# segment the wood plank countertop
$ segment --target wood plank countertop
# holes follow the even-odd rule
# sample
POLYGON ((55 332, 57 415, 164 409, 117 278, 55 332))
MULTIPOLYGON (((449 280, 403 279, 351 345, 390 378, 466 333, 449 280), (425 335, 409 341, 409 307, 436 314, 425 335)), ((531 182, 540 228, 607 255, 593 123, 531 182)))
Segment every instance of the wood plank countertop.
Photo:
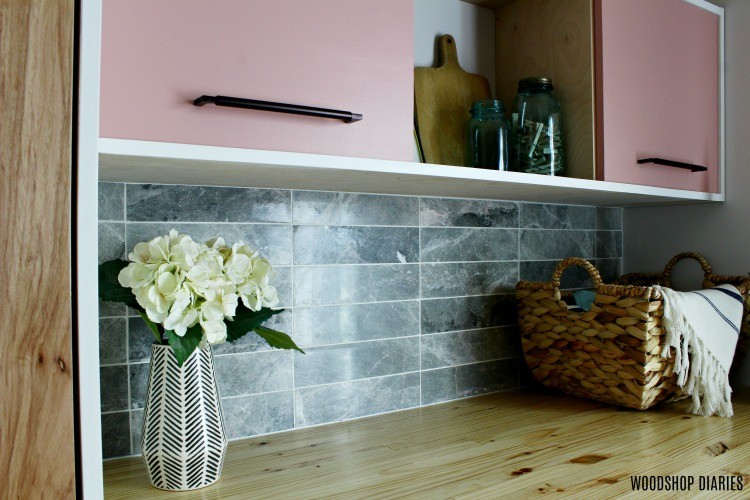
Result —
POLYGON ((504 392, 360 419, 230 442, 222 478, 212 486, 186 493, 163 492, 150 486, 140 456, 107 461, 104 467, 105 497, 109 499, 156 498, 202 499, 293 498, 521 498, 548 495, 564 498, 608 498, 626 495, 635 498, 750 498, 750 390, 734 394, 735 417, 728 419, 687 415, 687 400, 646 411, 628 410, 574 398, 531 391, 504 392), (633 491, 631 476, 660 476, 651 481, 662 481, 670 475, 671 490, 662 483, 661 491, 633 491))

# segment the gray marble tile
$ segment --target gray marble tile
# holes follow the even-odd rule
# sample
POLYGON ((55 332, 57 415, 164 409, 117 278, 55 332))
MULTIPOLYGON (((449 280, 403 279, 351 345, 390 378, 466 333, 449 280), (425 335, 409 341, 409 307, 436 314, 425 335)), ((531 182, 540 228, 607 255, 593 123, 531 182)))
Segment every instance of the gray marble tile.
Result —
POLYGON ((417 299, 419 295, 419 264, 394 264, 390 265, 317 266, 294 268, 294 304, 298 306, 327 305, 340 305, 352 303, 417 299))
POLYGON ((227 397, 292 389, 293 385, 293 361, 291 352, 280 350, 214 356, 218 387, 222 397, 227 397))
POLYGON ((158 222, 156 223, 128 223, 127 230, 127 247, 130 251, 138 243, 142 241, 148 241, 156 237, 168 234, 171 228, 188 235, 194 240, 201 243, 216 237, 222 237, 228 245, 238 242, 244 242, 270 261, 273 266, 292 265, 292 230, 290 225, 276 224, 201 224, 158 222))
POLYGON ((294 402, 293 391, 286 391, 263 394, 259 394, 222 399, 222 407, 228 439, 235 439, 291 429, 294 427, 294 402))
POLYGON ((471 295, 495 295, 514 291, 514 286, 518 279, 518 262, 510 262, 442 263, 421 265, 421 292, 423 298, 449 297, 471 295))
POLYGON ((417 262, 419 257, 419 228, 383 227, 300 226, 294 226, 294 263, 300 265, 328 264, 393 263, 417 262))
POLYGON ((126 340, 127 336, 126 325, 126 318, 99 319, 99 361, 101 365, 120 363, 126 362, 126 340))
POLYGON ((622 263, 621 259, 595 259, 595 265, 600 273, 602 280, 606 283, 611 283, 622 275, 622 263))
POLYGON ((601 230, 623 230, 623 209, 618 207, 597 207, 596 212, 596 229, 601 230))
POLYGON ((125 221, 124 199, 125 191, 125 185, 122 183, 98 182, 98 219, 101 221, 125 221))
POLYGON ((174 185, 128 184, 126 194, 127 221, 169 221, 192 222, 291 222, 291 192, 287 190, 174 185))
POLYGON ((618 258, 622 257, 622 231, 596 231, 596 258, 618 258))
MULTIPOLYGON (((253 332, 249 332, 238 340, 233 342, 226 342, 212 346, 213 351, 215 355, 222 354, 264 351, 273 350, 262 338, 253 332)), ((293 323, 291 310, 287 310, 274 316, 262 325, 269 328, 277 330, 292 336, 292 327, 293 323)), ((296 337, 295 342, 297 343, 296 337)))
POLYGON ((416 197, 377 195, 337 192, 293 191, 293 211, 294 223, 301 224, 348 225, 417 226, 419 223, 419 199, 416 197))
POLYGON ((421 262, 474 261, 514 260, 518 259, 518 229, 478 228, 422 228, 420 235, 421 262))
POLYGON ((294 337, 298 345, 307 346, 326 344, 334 344, 358 341, 419 335, 419 304, 416 300, 407 302, 389 302, 340 306, 331 306, 294 309, 294 337))
POLYGON ((547 229, 582 229, 591 230, 595 229, 596 221, 596 208, 587 206, 564 205, 548 204, 522 203, 520 210, 520 228, 547 229))
POLYGON ((421 330, 423 334, 475 329, 488 327, 513 325, 517 324, 517 314, 515 296, 511 294, 504 294, 495 296, 484 296, 462 297, 439 299, 427 299, 421 301, 421 330))
POLYGON ((132 447, 132 455, 139 455, 142 453, 141 446, 141 442, 143 426, 143 410, 132 410, 130 413, 130 431, 132 447))
MULTIPOLYGON (((115 259, 126 259, 127 255, 125 243, 125 223, 100 222, 98 225, 98 264, 115 259)), ((125 305, 114 302, 104 302, 99 299, 99 316, 109 317, 110 316, 123 316, 125 313, 125 305)))
POLYGON ((99 299, 98 302, 99 307, 98 309, 99 313, 99 317, 123 317, 126 315, 126 311, 127 307, 123 304, 118 303, 114 302, 106 302, 99 299))
POLYGON ((593 259, 595 250, 595 231, 571 230, 548 230, 522 229, 520 237, 520 260, 562 259, 571 256, 593 259))
POLYGON ((125 259, 127 255, 125 244, 125 223, 101 222, 98 225, 98 250, 99 264, 115 259, 125 259))
POLYGON ((421 341, 421 359, 422 369, 431 369, 522 356, 520 338, 517 327, 494 328, 437 334, 423 335, 421 341))
POLYGON ((130 409, 140 409, 144 408, 148 385, 148 380, 150 368, 150 362, 146 362, 144 363, 133 363, 128 365, 129 373, 130 395, 130 409))
MULTIPOLYGON (((520 279, 524 281, 545 282, 550 282, 554 271, 560 260, 549 260, 547 261, 526 261, 520 262, 520 279)), ((579 288, 589 288, 593 286, 593 282, 588 273, 581 266, 569 266, 562 274, 560 287, 564 289, 579 288)), ((589 261, 594 263, 593 259, 589 261)))
POLYGON ((110 413, 101 415, 102 455, 104 459, 131 455, 129 412, 123 410, 122 412, 110 413))
POLYGON ((282 308, 291 307, 293 304, 293 295, 292 291, 293 283, 293 270, 291 266, 280 266, 274 268, 276 275, 270 278, 270 284, 276 287, 279 299, 278 308, 282 308))
POLYGON ((152 345, 156 340, 155 336, 139 315, 138 317, 128 318, 128 360, 131 362, 145 362, 150 360, 152 349, 152 345))
POLYGON ((420 206, 420 225, 425 226, 489 227, 495 227, 518 228, 518 205, 513 202, 481 200, 437 198, 422 198, 420 206))
POLYGON ((322 347, 311 347, 305 350, 306 354, 294 353, 294 372, 295 388, 389 375, 419 371, 419 337, 404 338, 353 343, 322 347))
POLYGON ((126 365, 116 365, 100 367, 101 410, 103 412, 119 411, 128 409, 128 378, 126 365))
POLYGON ((425 371, 421 373, 422 404, 430 404, 457 399, 487 393, 511 389, 519 387, 519 379, 520 363, 519 359, 507 359, 503 360, 425 371))
POLYGON ((295 390, 295 428, 350 419, 364 416, 418 406, 420 399, 420 386, 419 373, 411 373, 379 378, 353 381, 299 389, 295 390))

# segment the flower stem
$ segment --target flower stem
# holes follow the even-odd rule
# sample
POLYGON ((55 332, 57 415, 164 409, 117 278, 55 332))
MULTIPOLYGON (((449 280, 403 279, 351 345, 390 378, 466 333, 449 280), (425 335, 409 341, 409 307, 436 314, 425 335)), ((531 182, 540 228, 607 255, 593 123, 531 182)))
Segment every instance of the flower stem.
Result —
POLYGON ((155 323, 150 320, 145 312, 139 310, 138 312, 146 324, 154 335, 157 343, 160 344, 162 343, 162 339, 158 327, 155 323))

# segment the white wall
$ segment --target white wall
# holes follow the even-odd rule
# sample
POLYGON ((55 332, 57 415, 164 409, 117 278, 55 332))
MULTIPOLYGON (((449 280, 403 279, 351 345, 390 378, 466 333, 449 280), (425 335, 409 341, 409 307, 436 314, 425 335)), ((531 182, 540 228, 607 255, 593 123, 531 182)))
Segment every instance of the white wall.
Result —
MULTIPOLYGON (((725 5, 726 36, 725 40, 726 116, 726 202, 721 204, 631 208, 624 211, 624 271, 629 272, 661 270, 672 255, 684 251, 694 251, 704 255, 718 274, 744 275, 750 272, 750 58, 750 0, 727 0, 712 2, 725 5)), ((683 277, 683 286, 690 286, 684 281, 684 276, 691 275, 693 285, 698 283, 697 264, 676 265, 675 270, 683 277)), ((746 362, 743 368, 743 382, 750 386, 750 363, 746 362)))
MULTIPOLYGON (((483 75, 487 78, 494 93, 495 85, 495 18, 494 11, 457 0, 414 0, 414 55, 416 67, 431 67, 437 65, 436 40, 440 35, 451 34, 456 41, 460 66, 466 71, 483 75)), ((513 103, 505 103, 506 107, 513 103)))

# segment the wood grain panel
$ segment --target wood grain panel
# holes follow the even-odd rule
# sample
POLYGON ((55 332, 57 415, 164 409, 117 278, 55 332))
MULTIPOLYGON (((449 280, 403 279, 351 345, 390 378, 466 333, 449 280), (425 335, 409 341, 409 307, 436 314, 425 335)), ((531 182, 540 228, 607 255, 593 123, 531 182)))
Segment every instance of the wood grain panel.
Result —
MULTIPOLYGON (((694 416, 686 413, 689 402, 685 400, 646 411, 628 410, 574 398, 529 391, 512 391, 340 423, 230 442, 223 477, 211 487, 180 495, 180 499, 233 498, 462 498, 470 499, 527 498, 551 494, 566 498, 615 498, 632 493, 630 475, 689 475, 696 480, 691 492, 676 492, 689 498, 702 493, 709 498, 745 498, 750 478, 750 395, 747 391, 734 397, 735 416, 731 419, 694 416), (698 491, 698 476, 713 478, 742 476, 745 491, 698 491)), ((158 498, 174 496, 150 486, 140 456, 105 463, 105 493, 107 499, 158 498)))
POLYGON ((71 157, 74 0, 3 1, 0 5, 0 111, 2 118, 0 152, 0 281, 3 286, 3 317, 0 323, 0 365, 2 369, 2 383, 0 391, 0 474, 4 498, 71 498, 75 496, 75 463, 72 358, 71 275, 71 157))
POLYGON ((563 112, 565 176, 593 180, 595 171, 594 98, 593 18, 591 0, 519 0, 496 9, 496 84, 497 96, 506 103, 506 108, 511 108, 517 91, 518 80, 528 76, 545 76, 551 78, 563 112))

